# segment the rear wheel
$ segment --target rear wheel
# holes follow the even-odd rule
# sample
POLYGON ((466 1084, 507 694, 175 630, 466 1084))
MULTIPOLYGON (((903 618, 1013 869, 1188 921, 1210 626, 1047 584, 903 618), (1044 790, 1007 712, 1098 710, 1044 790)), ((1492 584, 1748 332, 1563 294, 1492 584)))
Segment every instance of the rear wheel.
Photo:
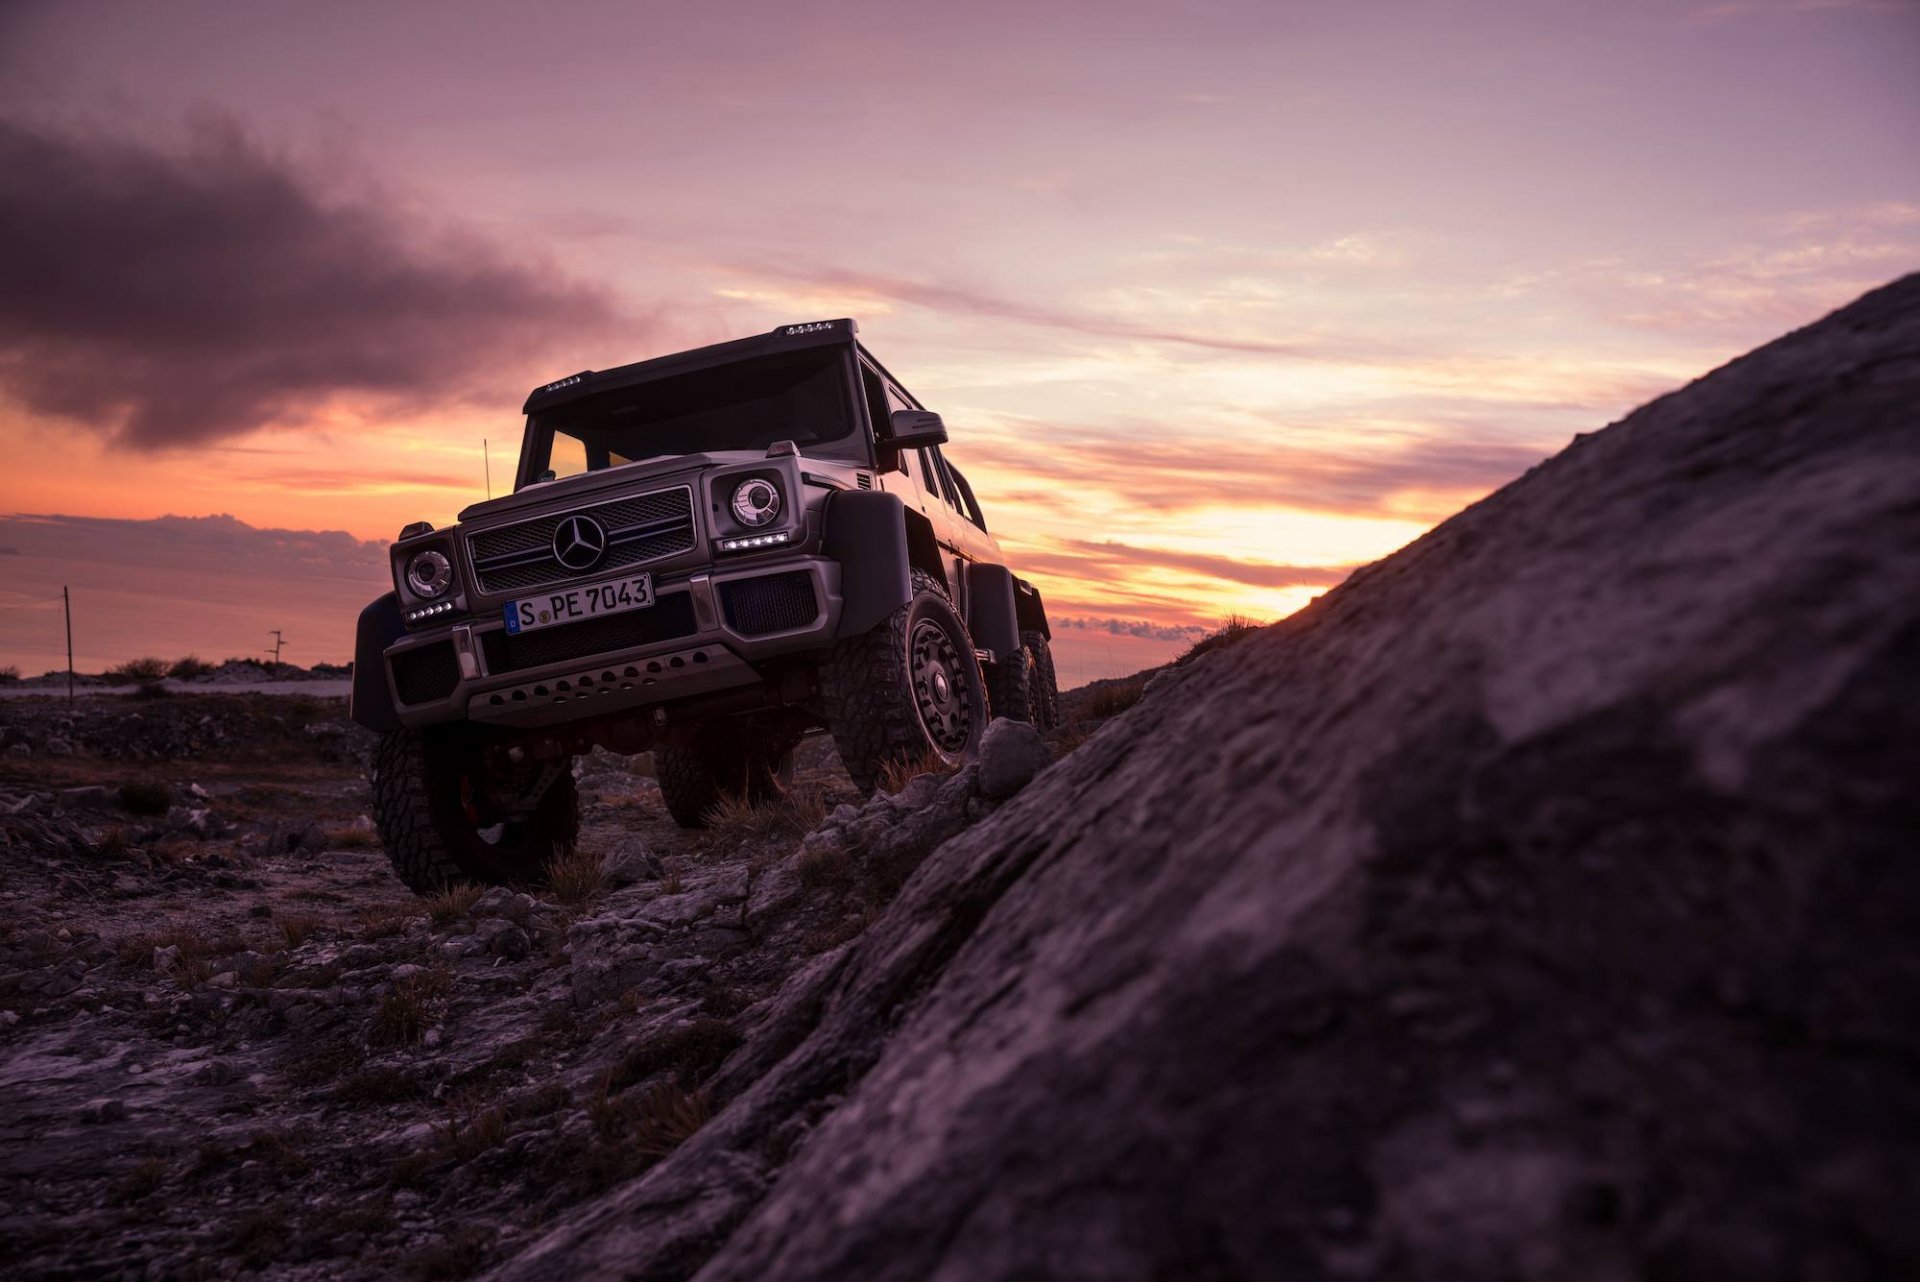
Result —
POLYGON ((988 666, 985 676, 990 716, 1026 721, 1031 719, 1033 663, 1024 645, 1004 660, 988 666))
POLYGON ((913 595, 908 603, 870 631, 838 642, 822 673, 824 711, 845 768, 859 790, 872 793, 889 762, 910 763, 930 756, 951 767, 976 746, 988 720, 985 685, 967 628, 937 580, 917 569, 912 576, 913 595))
POLYGON ((654 749, 655 771, 668 812, 679 826, 689 829, 705 828, 713 808, 727 797, 743 797, 755 803, 776 796, 791 778, 794 745, 790 736, 746 727, 712 728, 698 734, 690 745, 660 745, 654 749))
POLYGON ((374 815, 384 848, 398 876, 416 893, 427 894, 459 881, 492 884, 541 882, 553 858, 574 848, 579 830, 578 802, 569 758, 516 761, 506 749, 474 735, 465 725, 383 734, 375 750, 372 777, 374 815))
POLYGON ((1059 695, 1056 671, 1048 637, 1037 629, 1022 633, 1023 646, 1030 658, 1031 670, 1028 688, 1028 720, 1043 733, 1055 728, 1059 721, 1059 695))

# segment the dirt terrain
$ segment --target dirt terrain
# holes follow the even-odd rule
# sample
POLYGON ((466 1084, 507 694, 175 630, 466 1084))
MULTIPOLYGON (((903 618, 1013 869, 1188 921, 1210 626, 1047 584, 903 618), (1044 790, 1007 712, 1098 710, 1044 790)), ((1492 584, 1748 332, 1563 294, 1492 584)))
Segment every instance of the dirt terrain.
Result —
MULTIPOLYGON (((55 1277, 367 1276, 465 1277, 571 1205, 644 1169, 704 1120, 713 1103, 701 1088, 760 1004, 794 971, 857 936, 931 845, 999 803, 977 796, 978 765, 959 781, 929 777, 863 811, 825 741, 808 743, 788 802, 734 814, 715 833, 689 836, 667 820, 645 758, 591 757, 578 766, 585 815, 581 854, 540 894, 469 890, 422 902, 400 886, 374 842, 363 766, 370 745, 338 700, 228 695, 17 702, 0 709, 0 1257, 21 1275, 55 1277)), ((986 765, 1031 774, 1048 752, 1038 741, 999 746, 986 765)))

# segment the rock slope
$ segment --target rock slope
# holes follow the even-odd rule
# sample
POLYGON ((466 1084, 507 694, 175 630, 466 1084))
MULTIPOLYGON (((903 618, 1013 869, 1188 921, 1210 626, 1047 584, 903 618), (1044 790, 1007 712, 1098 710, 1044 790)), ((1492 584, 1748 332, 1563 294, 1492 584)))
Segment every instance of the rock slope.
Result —
POLYGON ((1347 1278, 1895 1277, 1920 1262, 1920 967, 1912 944, 1920 911, 1920 393, 1920 277, 1908 277, 1597 432, 1278 626, 1154 681, 1144 697, 993 816, 938 848, 871 928, 792 977, 712 1079, 718 1115, 645 1175, 576 1210, 497 1272, 505 1279, 1347 1278))

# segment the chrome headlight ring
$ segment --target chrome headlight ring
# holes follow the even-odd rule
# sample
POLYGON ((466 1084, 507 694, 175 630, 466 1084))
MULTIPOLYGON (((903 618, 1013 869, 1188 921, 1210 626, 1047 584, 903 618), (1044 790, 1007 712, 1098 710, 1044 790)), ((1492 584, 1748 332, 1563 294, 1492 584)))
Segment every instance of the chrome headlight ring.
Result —
POLYGON ((731 508, 735 517, 750 528, 763 527, 776 519, 783 506, 778 488, 765 478, 750 478, 736 487, 731 498, 731 508))
POLYGON ((412 556, 406 566, 405 577, 409 588, 415 595, 424 599, 434 599, 446 592, 452 582, 452 566, 446 555, 436 550, 426 550, 412 556))

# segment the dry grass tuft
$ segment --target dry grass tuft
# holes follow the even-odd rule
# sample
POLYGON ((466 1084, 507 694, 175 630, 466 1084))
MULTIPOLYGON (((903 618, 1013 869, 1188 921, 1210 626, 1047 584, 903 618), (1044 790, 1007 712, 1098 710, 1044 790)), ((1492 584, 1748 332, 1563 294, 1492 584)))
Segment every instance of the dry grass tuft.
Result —
POLYGON ((316 914, 290 914, 277 918, 276 923, 288 948, 297 948, 315 934, 324 924, 323 919, 316 914))
POLYGON ((359 849, 371 846, 374 841, 374 834, 364 827, 351 824, 329 826, 326 830, 327 849, 334 850, 359 849))
POLYGON ((444 927, 463 917, 484 893, 484 888, 476 884, 460 883, 446 887, 428 899, 425 906, 432 923, 435 927, 444 927))
POLYGON ((795 862, 795 870, 803 886, 814 890, 843 887, 853 882, 858 869, 857 861, 844 847, 836 845, 803 850, 795 862))
POLYGON ((819 825, 826 815, 825 799, 818 789, 800 786, 758 801, 728 795, 706 813, 707 835, 714 841, 729 845, 749 840, 768 840, 803 836, 819 825))
POLYGON ((223 950, 238 951, 245 945, 237 941, 219 941, 186 924, 167 926, 153 931, 138 932, 120 939, 116 945, 116 954, 120 960, 130 965, 151 965, 156 950, 169 947, 178 948, 179 963, 184 970, 223 950))
POLYGON ((167 661, 155 656, 144 656, 126 662, 116 667, 108 669, 105 676, 116 681, 146 683, 156 682, 168 677, 171 666, 167 661))
POLYGON ((606 883, 601 858, 584 850, 576 849, 554 857, 545 869, 548 889, 553 899, 560 904, 577 907, 592 903, 604 892, 606 883))
POLYGON ((711 1100, 704 1090, 687 1091, 673 1083, 660 1083, 643 1092, 634 1108, 634 1119, 630 1142, 635 1152, 645 1157, 660 1158, 671 1153, 700 1129, 712 1116, 711 1100))
POLYGON ((432 1023, 442 1000, 451 989, 451 973, 444 968, 435 968, 399 981, 383 999, 376 1010, 368 1032, 369 1043, 378 1046, 416 1045, 432 1023))
POLYGON ((662 1032, 628 1050, 617 1067, 608 1074, 608 1089, 625 1089, 663 1072, 672 1072, 683 1086, 691 1087, 708 1078, 741 1043, 742 1038, 725 1020, 709 1017, 701 1017, 662 1032))
POLYGON ((446 1120, 436 1126, 436 1146, 441 1157, 456 1164, 464 1164, 500 1146, 507 1138, 509 1130, 505 1109, 500 1105, 487 1106, 477 1099, 467 1099, 450 1103, 446 1120))
POLYGON ((1202 638, 1174 661, 1176 665, 1184 665, 1208 653, 1235 645, 1265 625, 1236 613, 1228 616, 1218 630, 1202 638))
POLYGON ((1133 678, 1099 688, 1093 692, 1089 702, 1089 715, 1095 719, 1104 720, 1123 713, 1138 703, 1144 693, 1146 682, 1140 678, 1133 678))
POLYGON ((362 909, 359 915, 361 939, 371 941, 393 936, 404 932, 409 923, 422 914, 417 905, 410 902, 403 904, 369 906, 362 909))
POLYGON ((876 781, 879 789, 891 795, 896 795, 906 788, 914 779, 924 775, 946 775, 952 773, 952 767, 937 754, 930 751, 915 757, 891 759, 884 763, 876 781))
POLYGON ((117 1200, 128 1202, 137 1201, 154 1193, 161 1187, 168 1172, 168 1163, 163 1157, 153 1156, 141 1161, 123 1173, 115 1183, 113 1191, 117 1200))

